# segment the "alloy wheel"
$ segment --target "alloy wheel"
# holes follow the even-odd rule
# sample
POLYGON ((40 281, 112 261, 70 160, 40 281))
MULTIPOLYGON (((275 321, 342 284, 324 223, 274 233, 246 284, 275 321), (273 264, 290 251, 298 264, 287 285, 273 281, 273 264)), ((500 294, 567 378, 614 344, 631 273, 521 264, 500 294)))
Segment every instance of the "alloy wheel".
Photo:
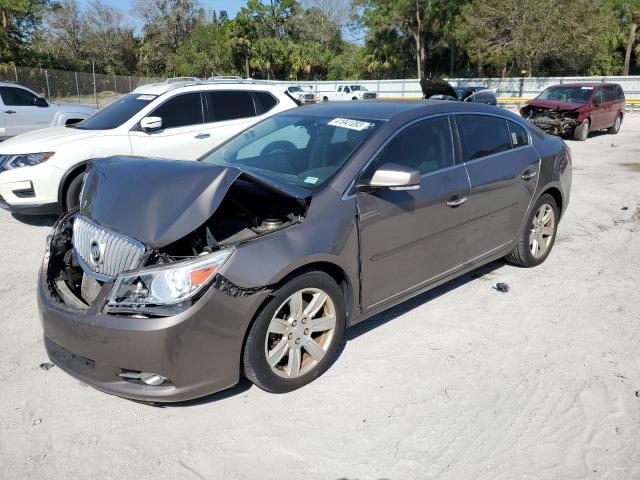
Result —
POLYGON ((276 311, 269 324, 265 341, 265 354, 267 362, 274 373, 285 378, 297 378, 309 372, 323 359, 333 342, 336 325, 336 309, 331 297, 321 289, 313 288, 306 288, 296 292, 286 299, 276 311))
POLYGON ((550 204, 545 203, 541 205, 533 219, 531 227, 529 242, 530 249, 533 256, 538 259, 544 257, 552 242, 555 230, 555 212, 553 208, 550 204))

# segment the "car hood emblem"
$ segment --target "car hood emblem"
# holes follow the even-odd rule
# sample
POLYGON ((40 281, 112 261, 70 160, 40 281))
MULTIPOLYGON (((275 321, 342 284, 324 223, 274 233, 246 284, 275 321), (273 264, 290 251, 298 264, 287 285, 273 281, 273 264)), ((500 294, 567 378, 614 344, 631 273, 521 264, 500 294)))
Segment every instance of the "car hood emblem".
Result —
POLYGON ((90 253, 89 257, 92 264, 97 267, 102 263, 103 259, 104 246, 96 240, 92 240, 90 246, 90 253))

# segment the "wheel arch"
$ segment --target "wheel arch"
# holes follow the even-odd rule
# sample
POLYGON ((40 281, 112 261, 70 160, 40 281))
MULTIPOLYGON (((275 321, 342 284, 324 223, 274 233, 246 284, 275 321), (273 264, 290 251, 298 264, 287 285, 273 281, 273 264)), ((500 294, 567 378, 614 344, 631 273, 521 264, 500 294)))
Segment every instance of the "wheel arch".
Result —
POLYGON ((559 188, 554 186, 550 186, 543 190, 537 198, 540 198, 542 195, 547 194, 551 195, 554 199, 558 207, 560 213, 562 215, 564 202, 563 198, 562 193, 559 188))
POLYGON ((59 185, 58 194, 58 200, 62 210, 66 210, 65 199, 66 192, 69 185, 73 179, 84 172, 89 161, 90 160, 85 160, 75 165, 66 171, 62 178, 59 185))

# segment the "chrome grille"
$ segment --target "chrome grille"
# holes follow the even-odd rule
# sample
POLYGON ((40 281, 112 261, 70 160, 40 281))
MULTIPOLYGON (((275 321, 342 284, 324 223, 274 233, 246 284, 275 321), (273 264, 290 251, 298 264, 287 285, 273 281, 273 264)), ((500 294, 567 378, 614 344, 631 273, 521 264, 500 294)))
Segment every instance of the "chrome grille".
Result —
POLYGON ((372 99, 376 98, 376 93, 370 92, 365 92, 367 93, 363 93, 363 99, 372 99))
POLYGON ((136 240, 121 234, 100 227, 83 216, 76 216, 73 227, 73 244, 76 255, 84 271, 90 276, 104 281, 112 279, 120 272, 138 268, 145 250, 144 245, 136 240))

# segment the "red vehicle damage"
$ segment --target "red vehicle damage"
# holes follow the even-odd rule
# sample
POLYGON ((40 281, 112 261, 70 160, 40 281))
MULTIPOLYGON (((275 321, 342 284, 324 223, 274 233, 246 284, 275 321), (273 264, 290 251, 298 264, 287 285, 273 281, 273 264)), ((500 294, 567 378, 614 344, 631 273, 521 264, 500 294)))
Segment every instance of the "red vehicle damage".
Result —
POLYGON ((624 118, 625 98, 622 87, 618 84, 606 83, 573 83, 550 86, 546 89, 536 98, 528 102, 520 111, 522 116, 546 132, 555 135, 571 137, 582 142, 587 139, 589 132, 606 129, 609 134, 617 134, 624 118))

